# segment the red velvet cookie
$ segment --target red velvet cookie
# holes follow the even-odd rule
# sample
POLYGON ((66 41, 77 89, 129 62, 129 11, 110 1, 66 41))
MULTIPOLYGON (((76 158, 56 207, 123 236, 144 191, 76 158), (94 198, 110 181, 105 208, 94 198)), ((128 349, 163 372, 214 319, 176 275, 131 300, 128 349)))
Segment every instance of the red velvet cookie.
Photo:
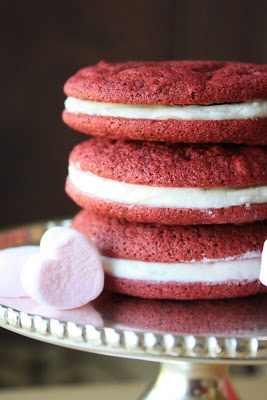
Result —
POLYGON ((202 61, 182 61, 130 62, 110 64, 103 61, 94 66, 90 66, 79 71, 66 82, 64 90, 68 97, 62 119, 70 126, 79 131, 97 136, 125 139, 179 142, 225 142, 259 144, 267 144, 266 130, 267 126, 267 66, 236 62, 202 61))
POLYGON ((63 121, 70 127, 77 131, 90 135, 109 138, 138 140, 175 142, 192 143, 219 143, 223 142, 236 143, 256 144, 263 145, 267 144, 266 132, 267 130, 267 118, 259 118, 244 120, 206 121, 197 121, 175 120, 165 121, 132 119, 108 117, 80 114, 76 114, 63 110, 63 121))
POLYGON ((267 219, 267 147, 239 145, 200 145, 172 144, 148 142, 128 142, 104 139, 92 139, 76 146, 71 153, 69 175, 66 186, 67 193, 80 206, 101 213, 133 221, 168 224, 241 223, 267 219))
POLYGON ((79 71, 67 81, 64 88, 66 95, 86 100, 115 103, 128 104, 178 104, 182 105, 199 104, 214 104, 246 101, 256 99, 267 98, 267 66, 238 62, 183 60, 181 61, 163 61, 149 62, 135 61, 116 63, 109 63, 102 61, 95 65, 84 68, 79 71))
POLYGON ((264 242, 267 237, 267 224, 263 222, 238 226, 228 225, 176 226, 134 223, 98 215, 84 210, 77 215, 72 223, 72 227, 86 235, 94 242, 103 257, 103 263, 106 274, 106 288, 116 292, 147 298, 165 298, 186 300, 190 299, 239 297, 257 293, 263 289, 258 280, 261 252, 264 242))

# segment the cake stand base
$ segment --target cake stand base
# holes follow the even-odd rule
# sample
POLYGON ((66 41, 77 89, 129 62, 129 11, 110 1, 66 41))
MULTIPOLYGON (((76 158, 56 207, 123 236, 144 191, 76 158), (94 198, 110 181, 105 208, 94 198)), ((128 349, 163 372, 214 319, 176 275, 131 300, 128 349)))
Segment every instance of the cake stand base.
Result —
POLYGON ((157 400, 161 399, 176 400, 195 400, 199 399, 204 400, 238 400, 239 398, 235 393, 229 381, 228 366, 198 364, 186 362, 174 363, 176 364, 166 363, 161 364, 160 372, 156 380, 144 395, 139 400, 157 400))

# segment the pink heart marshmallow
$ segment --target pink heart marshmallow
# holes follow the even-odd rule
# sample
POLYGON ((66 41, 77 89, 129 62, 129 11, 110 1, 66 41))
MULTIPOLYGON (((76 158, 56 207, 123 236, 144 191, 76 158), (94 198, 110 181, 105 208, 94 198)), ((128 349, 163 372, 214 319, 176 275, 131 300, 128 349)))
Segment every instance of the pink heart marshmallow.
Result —
POLYGON ((260 276, 260 280, 263 285, 267 286, 267 239, 264 244, 263 250, 262 253, 261 265, 260 276))
POLYGON ((23 246, 19 247, 14 247, 5 249, 0 251, 0 272, 1 276, 0 283, 0 297, 23 297, 27 296, 22 286, 20 277, 22 268, 27 260, 33 255, 39 253, 39 246, 23 246))
POLYGON ((55 227, 48 230, 43 236, 40 243, 40 253, 32 256, 25 264, 21 274, 22 286, 27 294, 40 304, 61 309, 68 309, 77 308, 82 306, 93 300, 102 292, 104 283, 104 274, 100 256, 97 250, 87 237, 70 228, 64 227, 55 227))

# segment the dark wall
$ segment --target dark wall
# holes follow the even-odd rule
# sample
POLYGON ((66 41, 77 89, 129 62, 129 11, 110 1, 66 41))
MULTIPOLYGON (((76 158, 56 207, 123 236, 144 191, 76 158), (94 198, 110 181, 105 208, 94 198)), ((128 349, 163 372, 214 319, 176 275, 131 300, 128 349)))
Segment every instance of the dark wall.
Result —
POLYGON ((182 58, 207 58, 248 60, 260 63, 267 63, 267 2, 258 0, 251 1, 231 0, 220 1, 212 0, 120 0, 101 1, 97 0, 47 0, 5 1, 1 0, 0 22, 1 60, 0 64, 1 78, 1 121, 0 140, 1 152, 0 163, 1 195, 0 200, 1 212, 0 225, 6 225, 53 216, 60 216, 73 213, 76 208, 64 195, 64 181, 66 173, 68 153, 74 144, 82 140, 83 136, 73 132, 64 126, 60 119, 64 98, 62 87, 65 80, 80 67, 91 63, 95 63, 100 59, 112 60, 182 58))

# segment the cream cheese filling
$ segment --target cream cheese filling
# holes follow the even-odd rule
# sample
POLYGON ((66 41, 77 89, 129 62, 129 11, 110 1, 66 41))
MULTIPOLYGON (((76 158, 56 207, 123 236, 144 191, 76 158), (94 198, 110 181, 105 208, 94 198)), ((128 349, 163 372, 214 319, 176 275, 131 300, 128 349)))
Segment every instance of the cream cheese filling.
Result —
POLYGON ((69 112, 100 116, 129 118, 138 119, 161 120, 226 120, 239 119, 260 118, 267 117, 267 100, 257 100, 237 103, 225 104, 199 105, 141 105, 98 102, 78 99, 79 98, 68 97, 65 102, 65 109, 69 112))
POLYGON ((254 281, 259 279, 261 257, 226 261, 223 260, 206 263, 201 262, 187 263, 164 263, 148 262, 115 258, 105 257, 103 255, 102 259, 105 273, 114 277, 137 280, 161 282, 193 282, 218 283, 228 281, 254 281))
POLYGON ((79 165, 70 163, 69 166, 69 180, 77 190, 89 196, 102 200, 117 202, 125 204, 152 207, 188 208, 197 209, 222 208, 236 206, 255 204, 262 204, 267 202, 267 186, 260 186, 240 188, 213 188, 209 189, 191 188, 162 187, 133 184, 104 178, 96 175, 90 172, 85 172, 79 169, 79 165))

